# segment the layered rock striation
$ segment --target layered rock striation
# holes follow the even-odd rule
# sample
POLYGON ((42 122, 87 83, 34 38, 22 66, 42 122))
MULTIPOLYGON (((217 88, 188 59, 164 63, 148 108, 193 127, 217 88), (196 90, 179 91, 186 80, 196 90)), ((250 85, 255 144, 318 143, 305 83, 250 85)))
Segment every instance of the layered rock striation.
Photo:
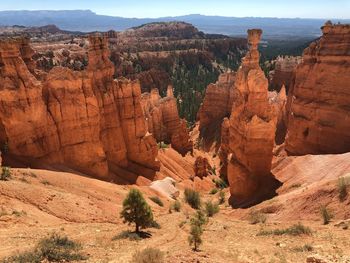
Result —
POLYGON ((285 88, 287 93, 294 82, 295 74, 296 67, 301 63, 301 57, 285 56, 278 56, 274 63, 275 66, 273 71, 270 72, 270 89, 278 91, 280 91, 284 85, 285 88))
POLYGON ((233 100, 233 96, 235 77, 236 76, 235 72, 229 72, 220 75, 218 81, 214 84, 209 84, 206 90, 204 99, 198 113, 200 136, 203 140, 205 146, 211 144, 215 141, 220 143, 220 135, 221 125, 224 118, 230 116, 232 107, 233 100))
POLYGON ((295 83, 288 98, 289 109, 290 113, 288 119, 288 133, 286 141, 286 150, 293 155, 338 153, 350 152, 350 42, 350 25, 333 24, 328 21, 322 28, 323 36, 304 50, 303 57, 303 61, 297 68, 296 72, 295 83))
POLYGON ((232 111, 229 119, 225 117, 222 127, 222 152, 220 157, 229 158, 227 165, 227 177, 230 185, 231 203, 236 206, 244 206, 255 203, 272 194, 274 188, 276 183, 271 174, 272 151, 273 151, 278 112, 276 112, 276 108, 269 100, 268 85, 268 81, 265 76, 259 65, 259 58, 258 45, 262 32, 258 29, 248 30, 248 41, 250 45, 250 49, 242 61, 242 65, 237 72, 234 87, 232 111))
POLYGON ((151 179, 155 172, 159 168, 159 164, 156 160, 157 150, 156 140, 147 131, 140 102, 141 94, 140 86, 136 81, 119 80, 113 81, 114 67, 109 58, 109 52, 106 38, 98 36, 91 36, 88 54, 89 62, 87 69, 82 71, 73 71, 67 68, 55 67, 48 73, 44 81, 39 82, 29 70, 30 60, 29 56, 23 56, 23 40, 0 41, 0 143, 8 145, 8 154, 16 158, 30 160, 28 164, 37 163, 63 166, 83 172, 104 179, 122 179, 126 182, 134 181, 138 175, 143 175, 151 179))
POLYGON ((141 101, 142 108, 147 121, 147 130, 155 137, 158 142, 170 143, 172 147, 182 155, 192 151, 193 145, 192 141, 190 140, 188 128, 185 120, 180 118, 178 112, 176 99, 173 95, 173 91, 170 85, 167 90, 167 96, 163 98, 160 97, 158 89, 152 89, 150 93, 143 93, 141 101))

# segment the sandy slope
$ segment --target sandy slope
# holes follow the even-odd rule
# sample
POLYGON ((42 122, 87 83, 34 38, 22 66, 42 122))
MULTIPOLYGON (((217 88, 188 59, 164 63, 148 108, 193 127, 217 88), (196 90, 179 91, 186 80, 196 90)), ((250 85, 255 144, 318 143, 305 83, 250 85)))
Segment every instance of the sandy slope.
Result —
MULTIPOLYGON (((6 182, 0 181, 0 258, 31 248, 39 239, 53 232, 63 232, 72 238, 81 242, 85 253, 89 254, 88 262, 128 262, 136 250, 148 247, 157 247, 166 253, 166 262, 306 262, 306 256, 316 253, 324 256, 331 255, 334 259, 326 262, 350 262, 350 231, 334 226, 335 222, 350 218, 350 196, 343 202, 338 201, 337 178, 350 172, 350 154, 331 156, 317 156, 289 157, 280 163, 274 170, 274 175, 285 184, 278 190, 279 195, 274 198, 249 209, 241 209, 233 210, 226 205, 221 205, 221 212, 210 220, 204 231, 202 251, 197 253, 192 252, 187 243, 189 228, 188 219, 195 212, 184 203, 182 194, 179 198, 183 205, 182 212, 169 214, 168 209, 170 202, 163 197, 164 207, 159 207, 147 198, 162 229, 150 229, 151 238, 140 241, 119 240, 112 241, 113 236, 130 228, 123 224, 119 216, 123 199, 131 186, 122 186, 73 174, 42 170, 20 169, 13 169, 13 179, 6 182), (299 221, 313 229, 312 236, 293 237, 289 236, 256 236, 261 229, 285 228, 299 221), (258 225, 250 225, 247 220, 248 214, 252 209, 266 212, 268 222, 258 225), (328 205, 336 217, 330 225, 323 226, 319 212, 320 204, 328 205), (308 243, 315 249, 311 252, 298 252, 298 248, 308 243), (188 222, 180 227, 182 221, 188 222)), ((163 165, 158 178, 174 174, 179 182, 178 186, 181 190, 193 182, 186 178, 193 173, 191 166, 195 157, 189 156, 181 158, 169 148, 158 156, 163 165)), ((209 178, 196 184, 204 199, 216 200, 217 196, 208 195, 208 191, 212 186, 209 178)), ((146 198, 155 195, 147 186, 132 186, 140 188, 146 198)))

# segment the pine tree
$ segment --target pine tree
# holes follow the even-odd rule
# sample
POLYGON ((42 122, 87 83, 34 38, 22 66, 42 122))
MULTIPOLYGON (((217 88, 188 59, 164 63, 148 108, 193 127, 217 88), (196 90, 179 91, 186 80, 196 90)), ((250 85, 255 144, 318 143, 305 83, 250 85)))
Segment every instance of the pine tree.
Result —
POLYGON ((202 226, 200 225, 193 225, 191 226, 190 235, 188 239, 190 245, 194 245, 194 251, 197 251, 199 246, 202 242, 201 236, 203 232, 202 226))
POLYGON ((202 211, 198 210, 195 215, 191 220, 191 226, 190 235, 188 238, 189 243, 190 245, 194 245, 194 251, 197 251, 200 244, 202 244, 201 234, 202 235, 203 234, 203 230, 202 226, 207 223, 207 219, 202 211))
POLYGON ((153 221, 153 214, 151 209, 143 197, 140 191, 136 189, 131 189, 128 194, 126 198, 123 202, 123 209, 121 212, 121 218, 123 218, 125 223, 132 224, 130 223, 135 223, 135 233, 139 233, 140 228, 145 228, 149 226, 153 221))

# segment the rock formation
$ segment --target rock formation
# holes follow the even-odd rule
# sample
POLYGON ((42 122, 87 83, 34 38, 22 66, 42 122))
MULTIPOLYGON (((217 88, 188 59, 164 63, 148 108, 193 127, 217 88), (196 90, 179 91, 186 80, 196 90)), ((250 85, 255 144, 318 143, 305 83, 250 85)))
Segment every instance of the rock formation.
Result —
POLYGON ((209 173, 212 168, 207 158, 200 156, 198 156, 195 161, 194 166, 194 170, 195 176, 196 176, 202 179, 203 178, 209 175, 209 173))
POLYGON ((250 49, 242 61, 242 65, 237 72, 234 88, 232 111, 229 119, 225 118, 222 127, 222 152, 220 157, 230 157, 227 166, 227 177, 229 182, 231 195, 231 204, 238 206, 245 206, 259 201, 263 198, 270 194, 271 187, 273 188, 275 183, 273 178, 270 173, 273 154, 272 154, 274 143, 277 118, 277 114, 274 106, 270 104, 268 90, 268 81, 265 76, 259 65, 259 58, 258 45, 262 32, 258 29, 248 30, 248 41, 250 45, 250 49), (264 186, 265 183, 270 184, 268 188, 264 186))
POLYGON ((213 141, 219 141, 220 137, 220 130, 223 119, 230 116, 232 107, 233 99, 233 94, 235 78, 236 73, 232 72, 220 74, 218 81, 214 84, 209 84, 206 90, 204 99, 202 104, 198 113, 200 136, 203 140, 204 146, 210 145, 213 141))
POLYGON ((160 97, 158 89, 154 89, 149 93, 143 93, 141 101, 143 111, 147 121, 148 131, 155 137, 158 142, 170 143, 175 150, 184 155, 188 152, 192 151, 193 144, 189 137, 189 132, 187 128, 186 121, 180 118, 178 112, 176 99, 173 95, 173 91, 171 86, 169 86, 167 92, 167 96, 163 98, 160 97))
POLYGON ((23 40, 1 41, 0 46, 0 143, 8 145, 9 155, 18 158, 25 158, 29 164, 35 163, 65 166, 100 178, 133 181, 139 174, 151 179, 160 164, 156 161, 157 149, 156 141, 147 132, 140 102, 141 92, 139 83, 125 80, 113 81, 114 66, 109 60, 109 53, 107 43, 107 39, 99 36, 91 36, 89 40, 90 44, 88 53, 89 63, 86 71, 73 71, 67 68, 55 67, 48 74, 43 82, 38 81, 31 73, 28 68, 29 55, 23 57, 23 40))
POLYGON ((301 57, 286 56, 284 57, 278 56, 276 60, 274 62, 275 66, 274 70, 270 72, 270 89, 278 91, 280 91, 283 86, 285 87, 287 94, 289 90, 294 81, 295 74, 295 70, 297 66, 301 61, 301 57))
POLYGON ((282 89, 281 87, 279 94, 275 91, 271 92, 268 93, 269 101, 270 104, 273 108, 273 112, 277 118, 277 124, 275 136, 275 141, 276 145, 281 145, 285 140, 286 135, 287 131, 287 100, 286 89, 284 85, 282 85, 282 89))
POLYGON ((296 72, 295 85, 293 86, 288 99, 290 106, 290 113, 288 121, 288 133, 286 141, 286 150, 291 154, 298 155, 311 154, 344 153, 350 151, 350 42, 350 25, 333 24, 328 22, 322 27, 323 35, 319 40, 312 43, 303 53, 303 61, 297 68, 296 72))

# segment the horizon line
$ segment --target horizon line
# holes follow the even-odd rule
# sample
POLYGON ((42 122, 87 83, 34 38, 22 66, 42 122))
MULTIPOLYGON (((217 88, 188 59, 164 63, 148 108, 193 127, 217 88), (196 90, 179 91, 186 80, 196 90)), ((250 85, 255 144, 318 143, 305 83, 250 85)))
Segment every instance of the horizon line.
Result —
POLYGON ((53 12, 76 11, 88 11, 96 15, 112 17, 124 18, 127 19, 153 19, 172 18, 190 16, 198 16, 211 17, 234 18, 247 18, 278 19, 295 19, 318 20, 350 20, 350 16, 349 18, 336 18, 334 17, 330 18, 320 17, 316 18, 306 17, 283 17, 267 16, 263 17, 251 16, 241 16, 243 17, 235 16, 215 15, 211 15, 196 13, 185 14, 173 16, 150 17, 127 17, 116 15, 101 14, 94 11, 90 9, 18 9, 12 10, 14 9, 10 10, 0 10, 0 12, 40 12, 40 11, 44 12, 49 11, 53 12))

